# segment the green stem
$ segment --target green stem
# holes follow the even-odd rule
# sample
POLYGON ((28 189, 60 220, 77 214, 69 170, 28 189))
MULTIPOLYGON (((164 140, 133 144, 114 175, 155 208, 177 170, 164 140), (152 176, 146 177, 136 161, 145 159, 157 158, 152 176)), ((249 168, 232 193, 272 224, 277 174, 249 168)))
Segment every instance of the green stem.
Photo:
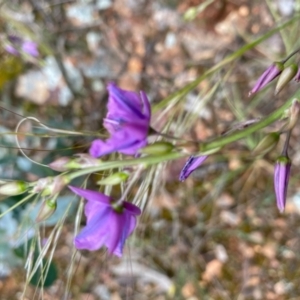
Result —
MULTIPOLYGON (((208 142, 199 142, 199 151, 198 155, 201 155, 201 153, 218 148, 224 147, 226 145, 244 138, 268 126, 274 122, 280 119, 285 110, 290 106, 295 97, 300 97, 300 90, 296 94, 280 107, 268 116, 259 122, 252 125, 240 131, 234 132, 228 135, 219 137, 212 141, 208 142)), ((100 165, 79 170, 69 174, 63 176, 70 180, 70 181, 78 177, 105 170, 116 168, 125 167, 143 164, 146 167, 152 165, 177 159, 182 157, 186 157, 188 155, 183 153, 177 152, 172 152, 163 155, 157 156, 153 156, 143 157, 135 159, 128 159, 121 161, 110 161, 104 162, 100 165)))
POLYGON ((219 148, 224 146, 228 144, 241 139, 262 129, 268 126, 279 119, 282 115, 285 109, 289 108, 291 104, 295 97, 299 97, 300 95, 300 91, 287 101, 280 107, 268 116, 264 118, 260 121, 244 129, 245 130, 235 132, 229 135, 220 137, 210 142, 202 143, 200 146, 200 151, 203 152, 214 149, 215 148, 219 148))

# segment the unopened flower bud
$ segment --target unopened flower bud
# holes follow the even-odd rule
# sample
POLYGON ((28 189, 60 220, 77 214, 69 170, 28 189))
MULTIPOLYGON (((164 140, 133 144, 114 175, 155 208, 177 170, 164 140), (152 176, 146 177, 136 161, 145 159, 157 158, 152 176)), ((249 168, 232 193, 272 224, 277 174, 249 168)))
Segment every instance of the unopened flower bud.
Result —
POLYGON ((182 169, 179 176, 179 180, 183 182, 184 181, 185 181, 190 174, 195 170, 206 160, 208 156, 204 155, 206 156, 190 156, 189 158, 182 169))
POLYGON ((275 62, 261 75, 252 89, 249 93, 249 97, 263 88, 269 83, 275 79, 276 77, 280 75, 284 68, 284 64, 280 62, 275 62))
POLYGON ((274 186, 277 205, 278 208, 281 213, 283 212, 285 207, 286 201, 287 192, 288 184, 290 176, 291 163, 290 159, 286 156, 279 156, 276 162, 274 173, 274 186))
POLYGON ((139 153, 156 155, 165 154, 171 152, 174 148, 174 146, 170 143, 162 141, 159 141, 152 144, 150 144, 145 147, 140 149, 139 152, 139 153))
POLYGON ((264 155, 269 152, 276 146, 278 142, 280 137, 280 133, 276 132, 272 132, 272 133, 267 134, 257 145, 252 152, 254 156, 260 155, 264 155))
POLYGON ((70 181, 70 180, 67 175, 61 176, 63 175, 58 175, 60 176, 42 178, 38 180, 32 190, 32 193, 41 193, 42 196, 52 196, 60 192, 70 181))
POLYGON ((45 200, 42 204, 36 219, 36 222, 41 222, 46 220, 53 215, 53 214, 56 210, 57 206, 57 195, 52 198, 45 200))
POLYGON ((0 185, 0 193, 1 195, 12 196, 21 194, 27 191, 28 185, 26 182, 22 181, 13 181, 15 182, 10 182, 2 185, 1 187, 0 185))
POLYGON ((48 166, 52 169, 56 171, 63 172, 69 170, 68 166, 67 168, 68 163, 73 159, 71 159, 68 157, 62 157, 50 163, 48 166))
POLYGON ((297 73, 298 68, 296 64, 291 64, 291 65, 285 68, 284 69, 279 77, 276 87, 275 91, 275 95, 279 93, 295 76, 297 73))
POLYGON ((300 103, 298 99, 294 99, 292 104, 289 110, 289 118, 287 123, 284 127, 285 132, 286 131, 290 130, 294 128, 298 120, 300 112, 300 103))
POLYGON ((91 156, 89 154, 81 153, 82 154, 77 154, 78 157, 74 158, 64 157, 62 157, 54 161, 48 165, 51 169, 61 172, 68 171, 66 170, 81 169, 91 167, 99 165, 102 161, 91 156))
POLYGON ((294 79, 296 82, 300 82, 300 68, 298 65, 298 70, 296 74, 294 79))
POLYGON ((129 176, 129 174, 124 172, 118 172, 116 173, 111 175, 97 182, 97 184, 104 185, 116 185, 121 183, 125 181, 126 181, 129 176))

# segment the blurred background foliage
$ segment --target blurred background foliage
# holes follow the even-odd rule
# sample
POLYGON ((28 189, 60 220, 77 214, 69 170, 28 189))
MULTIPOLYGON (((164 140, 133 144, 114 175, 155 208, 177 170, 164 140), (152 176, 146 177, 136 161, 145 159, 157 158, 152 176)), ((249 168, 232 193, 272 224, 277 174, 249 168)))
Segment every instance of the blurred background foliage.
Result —
MULTIPOLYGON (((293 82, 278 96, 274 97, 274 83, 252 98, 248 98, 248 93, 257 78, 273 61, 282 59, 299 46, 299 0, 252 1, 248 0, 78 0, 74 1, 50 0, 1 1, 0 12, 1 55, 0 60, 1 117, 0 130, 0 169, 4 179, 21 179, 29 181, 55 174, 50 170, 34 164, 21 155, 16 148, 14 129, 23 116, 33 116, 49 126, 69 130, 96 132, 101 131, 107 96, 105 84, 113 80, 124 89, 145 90, 155 108, 152 120, 153 128, 188 139, 203 140, 218 136, 236 122, 254 118, 262 118, 283 103, 299 88, 299 84, 293 82), (13 35, 38 43, 39 57, 33 57, 22 51, 15 56, 5 50, 8 37, 13 35), (288 26, 262 40, 248 51, 239 54, 239 50, 289 20, 288 26), (210 73, 206 73, 234 52, 237 58, 210 73)), ((59 200, 59 207, 55 215, 39 228, 34 222, 41 198, 23 204, 0 219, 0 299, 84 299, 88 300, 149 299, 239 299, 300 299, 299 213, 300 209, 299 172, 299 126, 294 129, 291 143, 292 175, 285 214, 277 212, 273 189, 273 166, 283 143, 263 159, 252 159, 249 152, 265 132, 280 128, 280 121, 264 131, 257 133, 240 142, 226 147, 219 153, 212 156, 184 183, 179 183, 178 176, 185 160, 174 161, 146 172, 140 183, 152 176, 149 201, 146 211, 141 218, 137 232, 130 240, 122 260, 110 257, 103 251, 77 253, 73 251, 74 219, 76 204, 73 196, 64 193, 59 200), (39 269, 30 283, 25 283, 25 272, 22 267, 30 254, 37 260, 41 251, 31 239, 37 235, 43 246, 54 229, 58 237, 53 253, 43 260, 49 271, 47 277, 39 269), (64 216, 68 206, 68 217, 64 227, 55 227, 64 216), (43 289, 38 288, 41 276, 45 280, 43 289)), ((39 128, 32 122, 25 122, 19 132, 31 132, 32 136, 18 135, 19 142, 30 159, 46 164, 59 157, 85 152, 93 136, 76 137, 55 135, 39 128)), ((0 211, 4 212, 23 198, 18 196, 0 201, 0 211)))

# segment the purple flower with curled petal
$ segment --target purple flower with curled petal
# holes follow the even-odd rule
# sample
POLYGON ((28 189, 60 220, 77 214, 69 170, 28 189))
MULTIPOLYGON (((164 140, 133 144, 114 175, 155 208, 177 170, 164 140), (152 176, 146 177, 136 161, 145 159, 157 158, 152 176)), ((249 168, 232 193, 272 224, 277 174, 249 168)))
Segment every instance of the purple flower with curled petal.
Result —
POLYGON ((274 172, 274 186, 276 199, 278 208, 281 213, 283 212, 285 207, 286 201, 288 184, 290 175, 291 164, 290 159, 286 156, 281 156, 277 159, 274 172))
POLYGON ((202 155, 204 156, 190 156, 183 168, 180 174, 179 179, 181 181, 185 181, 186 178, 196 169, 206 160, 208 156, 202 155))
POLYGON ((151 109, 149 101, 145 93, 141 90, 140 95, 134 92, 122 90, 113 83, 110 83, 107 88, 109 92, 109 98, 107 107, 108 111, 106 118, 104 120, 104 126, 110 134, 110 138, 104 141, 99 139, 93 141, 89 151, 93 157, 99 157, 114 152, 119 152, 128 155, 134 155, 139 149, 147 144, 147 139, 151 115, 151 109))
POLYGON ((36 43, 32 41, 28 40, 25 40, 17 36, 9 36, 8 39, 9 40, 11 44, 9 44, 5 46, 5 50, 11 54, 16 55, 16 56, 21 54, 19 53, 21 52, 25 53, 33 57, 38 57, 39 55, 38 47, 36 43))
POLYGON ((269 67, 265 71, 259 78, 256 83, 252 89, 249 93, 249 96, 257 92, 263 88, 269 83, 274 80, 274 79, 280 75, 284 68, 283 63, 279 62, 275 62, 277 63, 274 63, 269 67))
POLYGON ((86 199, 85 212, 87 223, 83 229, 75 238, 74 244, 77 249, 86 249, 91 251, 98 250, 101 246, 105 245, 110 253, 120 257, 122 256, 123 247, 126 240, 136 227, 136 217, 141 214, 141 210, 133 204, 125 201, 122 202, 122 204, 117 206, 113 199, 101 193, 70 186, 68 187, 76 194, 86 199))

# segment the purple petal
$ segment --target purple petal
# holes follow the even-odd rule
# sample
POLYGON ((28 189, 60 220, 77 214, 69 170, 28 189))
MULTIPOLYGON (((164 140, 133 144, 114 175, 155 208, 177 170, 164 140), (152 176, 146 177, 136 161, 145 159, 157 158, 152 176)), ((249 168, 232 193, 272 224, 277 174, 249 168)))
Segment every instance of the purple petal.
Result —
POLYGON ((16 56, 20 54, 18 50, 16 49, 11 45, 6 45, 5 48, 5 50, 9 53, 13 55, 17 55, 16 56))
POLYGON ((272 70, 273 66, 274 65, 272 65, 268 67, 259 78, 256 82, 254 87, 252 89, 250 93, 253 94, 257 92, 259 90, 260 90, 262 85, 270 71, 272 70))
POLYGON ((148 98, 145 92, 143 91, 140 92, 142 102, 143 104, 144 114, 147 119, 150 120, 151 116, 151 106, 148 98))
POLYGON ((97 215, 91 220, 86 225, 79 234, 75 237, 74 244, 77 249, 86 249, 92 251, 97 250, 106 243, 107 239, 109 239, 110 235, 109 227, 110 223, 111 215, 113 212, 111 207, 102 207, 102 209, 97 211, 97 215))
POLYGON ((206 160, 208 156, 200 156, 194 157, 196 156, 190 156, 183 168, 180 174, 179 179, 181 181, 183 181, 196 169, 206 160))
POLYGON ((35 42, 31 41, 24 41, 22 45, 22 50, 26 53, 34 57, 38 57, 39 56, 39 52, 37 48, 37 44, 35 42))
POLYGON ((112 138, 105 141, 103 141, 99 139, 93 141, 89 150, 89 154, 94 157, 100 157, 107 154, 112 153, 117 151, 116 147, 119 145, 113 140, 115 139, 112 138))
POLYGON ((123 203, 123 207, 125 208, 128 213, 135 215, 140 215, 141 213, 141 211, 139 207, 129 202, 125 201, 123 203))
POLYGON ((91 156, 95 157, 99 157, 113 152, 120 152, 127 155, 134 155, 140 148, 145 146, 147 143, 146 137, 147 139, 148 128, 141 126, 140 127, 134 126, 127 126, 122 130, 118 131, 105 141, 99 139, 92 142, 89 152, 91 156))
POLYGON ((124 245, 126 240, 130 235, 132 233, 136 226, 137 220, 136 222, 136 217, 129 214, 124 214, 123 219, 123 230, 118 244, 113 253, 118 256, 120 257, 122 254, 124 245))
POLYGON ((109 222, 109 238, 105 240, 105 245, 107 246, 109 253, 114 254, 118 256, 122 256, 122 251, 116 251, 117 247, 118 248, 122 250, 126 239, 122 239, 123 232, 127 226, 126 221, 126 213, 119 213, 112 211, 109 222))
POLYGON ((110 206, 111 200, 111 198, 101 193, 95 191, 83 189, 71 186, 68 186, 74 193, 88 200, 89 201, 95 202, 95 203, 103 205, 110 206))
POLYGON ((274 80, 277 76, 279 76, 282 71, 283 67, 282 63, 274 63, 265 70, 265 71, 259 78, 250 92, 249 95, 251 95, 257 92, 267 85, 269 83, 274 80))
POLYGON ((121 89, 112 83, 107 86, 109 93, 108 112, 113 115, 116 110, 118 116, 122 116, 130 120, 131 117, 135 118, 139 118, 143 119, 144 115, 141 112, 141 101, 139 97, 135 92, 127 91, 121 89))

